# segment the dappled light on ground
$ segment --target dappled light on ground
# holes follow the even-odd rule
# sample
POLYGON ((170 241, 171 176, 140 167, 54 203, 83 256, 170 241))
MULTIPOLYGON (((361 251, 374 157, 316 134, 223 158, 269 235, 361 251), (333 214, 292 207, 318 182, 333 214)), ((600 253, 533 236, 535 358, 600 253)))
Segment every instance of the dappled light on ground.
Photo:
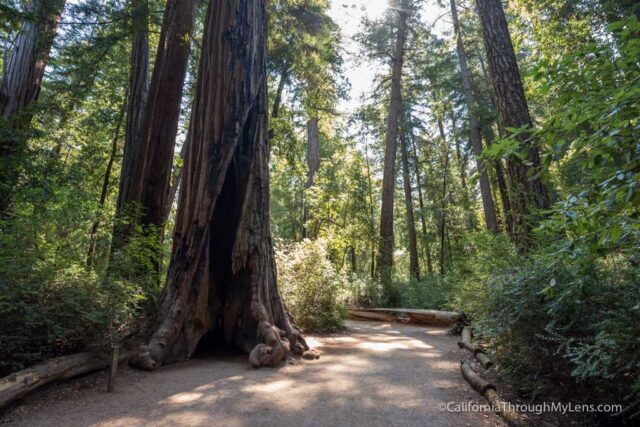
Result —
POLYGON ((453 337, 446 335, 446 330, 395 324, 351 322, 347 331, 327 336, 310 338, 309 342, 322 353, 318 361, 301 361, 274 369, 252 370, 243 356, 215 356, 167 366, 155 372, 149 373, 127 370, 119 376, 116 393, 108 394, 94 390, 72 399, 52 402, 46 410, 30 411, 28 405, 24 415, 17 424, 27 426, 123 426, 140 425, 163 426, 204 426, 305 425, 324 426, 347 425, 422 425, 455 426, 463 425, 486 426, 502 425, 498 417, 467 413, 447 413, 436 410, 439 402, 481 400, 463 381, 459 373, 460 352, 453 337))

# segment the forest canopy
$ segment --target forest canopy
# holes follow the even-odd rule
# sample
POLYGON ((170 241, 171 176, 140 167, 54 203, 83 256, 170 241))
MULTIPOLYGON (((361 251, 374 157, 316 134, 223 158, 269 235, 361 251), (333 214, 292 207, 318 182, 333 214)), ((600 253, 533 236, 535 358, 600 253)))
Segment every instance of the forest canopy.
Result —
POLYGON ((145 369, 190 357, 198 348, 224 341, 249 355, 252 366, 275 366, 289 354, 309 354, 303 334, 341 329, 349 307, 393 307, 449 310, 465 313, 475 332, 491 342, 491 353, 521 394, 535 400, 542 395, 624 403, 624 418, 640 417, 640 4, 631 0, 229 0, 0 0, 0 372, 3 376, 49 358, 122 343, 138 352, 131 363, 145 369))

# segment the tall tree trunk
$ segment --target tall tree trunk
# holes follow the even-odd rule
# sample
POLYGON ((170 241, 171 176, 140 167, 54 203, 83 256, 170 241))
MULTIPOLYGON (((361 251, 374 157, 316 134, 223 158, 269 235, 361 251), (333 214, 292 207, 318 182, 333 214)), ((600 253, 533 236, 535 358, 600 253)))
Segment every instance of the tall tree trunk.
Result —
POLYGON ((446 228, 447 220, 446 216, 447 204, 447 184, 448 178, 449 156, 449 148, 446 139, 445 139, 441 120, 439 120, 439 126, 443 142, 444 156, 444 163, 442 179, 442 185, 440 225, 440 260, 439 258, 440 263, 439 267, 441 276, 445 274, 446 270, 445 254, 446 252, 445 246, 446 228))
POLYGON ((414 215, 414 208, 411 184, 409 168, 409 164, 407 147, 405 126, 402 126, 400 133, 401 157, 404 189, 407 226, 409 246, 410 264, 409 271, 410 277, 419 280, 420 278, 420 273, 417 243, 416 231, 414 215))
MULTIPOLYGON (((271 118, 279 118, 279 112, 282 100, 282 94, 285 86, 289 77, 290 71, 290 67, 286 62, 281 73, 279 82, 276 91, 273 104, 271 111, 271 118)), ((274 135, 274 131, 271 127, 268 134, 269 140, 273 139, 274 135)))
MULTIPOLYGON (((320 165, 320 138, 317 117, 312 117, 307 124, 307 140, 308 144, 307 149, 307 163, 308 167, 307 176, 307 181, 305 185, 305 190, 308 191, 314 184, 314 179, 320 165)), ((303 220, 302 237, 303 239, 308 237, 307 223, 310 219, 308 205, 305 199, 303 210, 303 220)))
POLYGON ((117 148, 126 109, 126 103, 123 103, 121 110, 117 119, 114 135, 112 141, 112 145, 110 155, 105 172, 98 205, 98 213, 90 231, 90 235, 89 248, 87 254, 86 264, 89 269, 92 267, 94 259, 97 234, 100 224, 110 184, 113 165, 117 154, 117 148))
POLYGON ((132 43, 130 60, 129 93, 125 138, 118 197, 116 209, 116 215, 119 219, 114 228, 112 246, 112 255, 124 247, 140 215, 141 206, 133 202, 142 185, 142 181, 134 181, 136 159, 141 149, 141 134, 148 94, 149 80, 148 76, 149 60, 148 21, 148 0, 129 0, 131 15, 132 43))
POLYGON ((479 177, 480 188, 486 227, 490 231, 495 234, 499 233, 499 228, 488 175, 482 156, 483 147, 480 126, 477 117, 477 112, 474 98, 472 77, 468 65, 466 52, 461 35, 459 22, 455 0, 450 1, 455 36, 457 53, 463 84, 463 90, 467 107, 468 119, 472 143, 476 160, 479 177))
POLYGON ((420 213, 419 215, 421 224, 421 229, 422 239, 426 256, 428 273, 433 273, 433 267, 430 248, 430 244, 427 232, 424 202, 422 190, 421 173, 420 174, 419 159, 415 139, 412 134, 412 147, 414 170, 418 192, 418 197, 420 213))
MULTIPOLYGON (((498 112, 503 126, 507 128, 533 127, 529 112, 513 46, 511 40, 501 0, 477 0, 478 11, 480 18, 491 78, 497 103, 498 112)), ((542 209, 549 208, 549 200, 546 187, 539 178, 528 179, 528 168, 517 156, 511 156, 506 163, 511 185, 511 201, 514 213, 514 232, 516 246, 521 253, 525 252, 530 244, 529 235, 531 226, 527 218, 530 211, 530 204, 542 209)), ((540 159, 537 147, 530 144, 529 135, 525 132, 518 136, 521 143, 529 146, 527 158, 534 170, 540 169, 540 159)))
POLYGON ((290 351, 300 353, 308 348, 299 331, 295 328, 278 291, 269 217, 269 192, 266 63, 266 0, 228 0, 221 2, 210 2, 205 23, 203 47, 200 62, 174 238, 172 255, 155 333, 132 361, 135 366, 145 369, 154 369, 162 363, 188 359, 201 341, 204 346, 216 340, 202 339, 218 337, 248 353, 252 367, 274 366, 282 361, 290 351))
MULTIPOLYGON (((172 172, 172 180, 166 205, 164 222, 167 221, 175 200, 179 189, 182 177, 183 167, 178 165, 172 172)), ((186 142, 190 139, 188 134, 187 137, 181 148, 179 156, 183 162, 186 155, 186 150, 187 146, 186 142)))
MULTIPOLYGON (((494 160, 493 165, 495 169, 499 191, 505 218, 506 228, 509 235, 514 239, 513 215, 507 183, 504 172, 502 159, 499 158, 494 160)), ((488 76, 482 55, 480 55, 479 59, 484 78, 488 85, 490 98, 494 111, 497 111, 497 102, 490 78, 488 76)), ((506 136, 506 132, 499 116, 497 119, 498 132, 501 138, 502 137, 506 136)), ((488 145, 491 145, 493 141, 493 137, 487 137, 488 145)))
POLYGON ((385 142, 385 151, 382 190, 382 200, 380 226, 380 236, 377 267, 377 275, 384 287, 389 286, 391 282, 394 238, 393 221, 395 181, 395 170, 398 129, 401 104, 401 76, 402 72, 407 21, 407 12, 399 9, 396 39, 392 68, 390 107, 385 142))
MULTIPOLYGON (((368 153, 368 146, 365 140, 365 159, 367 171, 368 189, 369 208, 370 214, 369 220, 370 232, 370 239, 372 239, 375 233, 374 216, 373 193, 372 184, 370 163, 368 153)), ((375 246, 371 244, 371 250, 370 269, 371 279, 375 279, 375 246)))
POLYGON ((20 159, 24 151, 26 143, 23 133, 29 127, 33 112, 25 108, 38 99, 49 54, 57 31, 59 20, 65 5, 65 0, 31 0, 28 6, 28 16, 14 42, 9 57, 4 63, 2 79, 0 86, 0 116, 5 123, 4 129, 0 135, 0 214, 4 214, 11 203, 12 194, 18 179, 20 159))

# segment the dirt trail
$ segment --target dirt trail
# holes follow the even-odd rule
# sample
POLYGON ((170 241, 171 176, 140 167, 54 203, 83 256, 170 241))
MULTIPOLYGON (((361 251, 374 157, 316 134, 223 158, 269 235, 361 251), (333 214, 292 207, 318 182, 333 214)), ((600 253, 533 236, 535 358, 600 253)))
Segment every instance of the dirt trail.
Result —
POLYGON ((322 353, 319 361, 302 361, 275 369, 252 370, 243 356, 210 357, 164 367, 155 372, 147 373, 125 369, 119 377, 116 392, 108 394, 103 391, 104 383, 71 393, 56 393, 55 387, 8 415, 8 425, 41 426, 305 426, 385 426, 389 425, 432 426, 489 426, 504 425, 499 417, 493 414, 441 412, 437 406, 451 402, 484 402, 462 379, 458 368, 463 352, 457 348, 455 338, 446 334, 446 329, 371 322, 348 322, 348 329, 342 333, 310 339, 310 343, 322 353))

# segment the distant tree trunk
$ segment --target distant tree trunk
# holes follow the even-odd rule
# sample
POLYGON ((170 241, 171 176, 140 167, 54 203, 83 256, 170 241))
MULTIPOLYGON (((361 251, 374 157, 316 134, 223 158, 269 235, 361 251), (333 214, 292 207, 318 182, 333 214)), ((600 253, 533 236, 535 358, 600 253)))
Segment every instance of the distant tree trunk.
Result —
MULTIPOLYGON (((467 164, 465 156, 461 153, 461 145, 460 140, 454 133, 453 137, 456 151, 456 157, 460 164, 460 175, 463 189, 462 202, 462 207, 467 224, 468 230, 473 231, 477 230, 477 227, 474 213, 471 209, 471 196, 466 183, 466 164, 467 164)), ((452 130, 457 128, 455 111, 451 110, 450 115, 452 123, 452 130)), ((441 133, 443 140, 444 138, 444 132, 441 133)))
POLYGON ((443 140, 444 156, 444 163, 442 179, 442 197, 441 202, 440 231, 440 275, 444 275, 446 271, 445 252, 446 254, 445 245, 446 229, 447 219, 446 215, 447 205, 447 185, 448 177, 449 155, 448 143, 444 137, 444 133, 442 129, 442 123, 439 119, 439 123, 443 140))
POLYGON ((410 264, 409 271, 410 277, 420 281, 420 273, 415 222, 413 198, 411 184, 406 137, 404 126, 402 126, 400 133, 401 157, 405 198, 406 217, 409 246, 410 264))
POLYGON ((88 248, 86 263, 88 268, 91 269, 94 259, 97 235, 104 209, 105 202, 108 195, 109 186, 111 179, 112 169, 117 153, 117 148, 126 109, 126 103, 123 103, 122 107, 116 122, 116 127, 112 141, 112 145, 110 155, 105 172, 102 185, 98 206, 98 213, 90 231, 89 250, 88 248))
MULTIPOLYGON (((317 117, 312 117, 307 124, 307 140, 308 144, 307 149, 307 164, 308 168, 307 175, 307 181, 305 185, 305 190, 309 190, 314 184, 314 179, 320 165, 320 138, 317 117)), ((310 220, 308 204, 305 199, 303 211, 303 220, 302 237, 303 239, 309 237, 308 235, 307 222, 310 220)))
POLYGON ((425 214, 424 200, 423 198, 421 176, 419 164, 419 158, 415 140, 412 134, 412 146, 414 170, 418 192, 418 198, 419 202, 421 229, 422 239, 426 256, 427 264, 427 270, 429 273, 433 273, 433 267, 431 255, 430 244, 427 232, 425 214))
MULTIPOLYGON (((369 208, 370 214, 369 220, 370 232, 370 239, 372 239, 375 233, 374 216, 373 193, 372 184, 370 163, 368 153, 368 147, 365 141, 365 159, 367 171, 368 189, 369 208)), ((373 280, 375 277, 375 246, 371 245, 370 273, 373 280)))
MULTIPOLYGON (((506 128, 533 127, 531 121, 522 83, 501 0, 477 0, 478 9, 494 92, 496 97, 498 111, 502 124, 506 128)), ((512 196, 511 201, 514 214, 514 233, 516 246, 521 253, 525 252, 530 244, 529 239, 530 225, 526 217, 530 213, 529 203, 534 204, 537 208, 545 209, 549 207, 549 200, 546 187, 539 178, 528 179, 528 168, 517 156, 512 156, 507 160, 507 168, 510 179, 512 196)), ((537 147, 531 145, 528 151, 528 159, 535 171, 540 168, 540 159, 537 147)), ((527 133, 522 133, 519 137, 522 144, 530 145, 527 133)))
MULTIPOLYGON (((181 183, 183 167, 178 165, 172 172, 172 180, 166 205, 165 212, 165 216, 164 223, 168 220, 169 215, 173 206, 181 183)), ((182 161, 184 161, 186 154, 186 150, 187 146, 186 142, 190 139, 188 134, 187 137, 181 148, 179 156, 182 161)))
POLYGON ((473 90, 473 84, 471 74, 468 67, 466 50, 465 50, 460 30, 460 25, 455 0, 450 1, 456 43, 457 53, 463 84, 463 90, 467 107, 469 125, 473 147, 479 175, 479 181, 486 227, 490 231, 495 234, 499 233, 499 228, 488 175, 482 156, 483 147, 480 126, 478 121, 473 90))
MULTIPOLYGON (((277 87, 271 112, 271 118, 278 118, 281 104, 282 100, 282 94, 285 86, 289 77, 290 71, 290 67, 286 62, 280 75, 280 79, 277 87)), ((274 135, 274 130, 269 128, 269 140, 273 139, 274 135)))
POLYGON ((139 193, 143 184, 140 180, 134 181, 134 170, 141 146, 141 133, 148 95, 149 81, 148 74, 149 62, 148 17, 148 0, 129 0, 131 15, 132 43, 130 60, 129 95, 122 165, 116 211, 116 216, 120 219, 114 228, 112 243, 112 255, 124 247, 135 225, 136 219, 140 217, 141 206, 135 204, 134 194, 139 193))
POLYGON ((178 209, 171 260, 155 333, 132 361, 132 365, 145 369, 154 369, 164 363, 188 359, 201 341, 203 346, 210 345, 218 337, 248 353, 252 367, 275 366, 283 360, 289 352, 300 353, 308 348, 289 316, 276 285, 276 273, 269 218, 269 193, 266 54, 266 0, 228 0, 221 2, 210 2, 204 28, 204 37, 178 209))
POLYGON ((0 117, 6 121, 5 128, 0 135, 0 215, 5 213, 10 205, 14 188, 17 183, 19 171, 19 162, 25 147, 24 137, 19 134, 29 127, 33 113, 25 108, 38 99, 45 69, 61 15, 65 4, 65 0, 31 0, 27 8, 29 14, 15 40, 9 56, 4 63, 2 79, 0 86, 0 117))
POLYGON ((394 238, 393 221, 395 181, 395 170, 398 129, 401 104, 401 76, 402 72, 407 21, 407 13, 402 10, 398 12, 398 22, 395 47, 392 66, 391 95, 385 143, 385 150, 380 228, 380 236, 377 267, 377 276, 384 286, 390 286, 393 261, 393 252, 394 238))

